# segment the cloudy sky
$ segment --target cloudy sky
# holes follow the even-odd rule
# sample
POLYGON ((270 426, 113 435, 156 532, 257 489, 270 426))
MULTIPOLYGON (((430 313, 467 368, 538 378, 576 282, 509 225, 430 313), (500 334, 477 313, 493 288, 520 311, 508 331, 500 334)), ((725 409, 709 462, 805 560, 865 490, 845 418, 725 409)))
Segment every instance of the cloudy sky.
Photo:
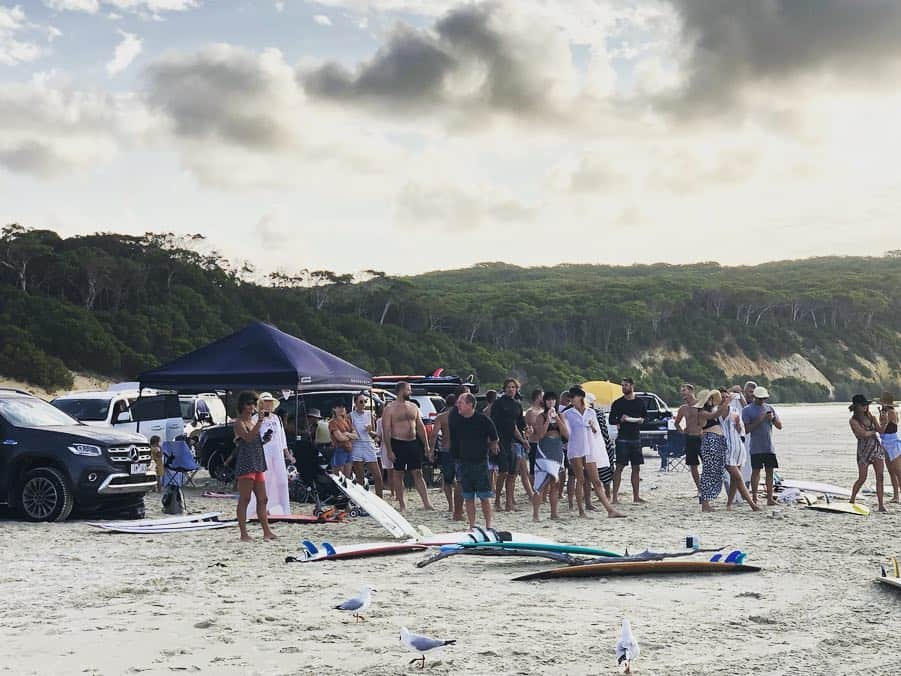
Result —
POLYGON ((827 254, 877 254, 900 248, 901 66, 901 2, 890 0, 367 0, 0 0, 0 219, 71 234, 96 231, 204 233, 230 259, 246 258, 262 271, 328 268, 343 272, 374 268, 398 274, 498 260, 521 264, 721 261, 730 264, 827 254))

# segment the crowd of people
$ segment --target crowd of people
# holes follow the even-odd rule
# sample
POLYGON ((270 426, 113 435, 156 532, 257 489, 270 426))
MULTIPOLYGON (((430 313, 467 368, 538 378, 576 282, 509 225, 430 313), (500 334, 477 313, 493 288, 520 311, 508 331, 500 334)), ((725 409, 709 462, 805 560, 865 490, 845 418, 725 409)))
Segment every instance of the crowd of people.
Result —
MULTIPOLYGON (((375 415, 365 391, 355 395, 350 413, 342 402, 335 403, 328 425, 331 451, 330 468, 362 482, 368 477, 380 498, 388 491, 402 512, 408 508, 404 478, 408 473, 425 510, 433 509, 422 470, 425 459, 440 469, 447 508, 454 519, 475 527, 478 504, 485 526, 490 528, 495 511, 521 511, 516 486, 518 481, 536 522, 546 508, 550 519, 559 519, 562 500, 582 518, 599 509, 614 519, 626 516, 618 510, 623 474, 628 466, 632 503, 641 504, 641 472, 644 461, 641 427, 649 416, 643 398, 636 396, 634 380, 623 378, 621 395, 605 414, 593 395, 576 385, 561 393, 536 389, 530 393, 529 406, 524 408, 518 380, 508 377, 500 394, 489 390, 483 408, 464 384, 445 398, 446 406, 427 431, 408 382, 396 385, 396 398, 375 415)), ((770 391, 750 380, 745 385, 696 391, 688 382, 681 387, 682 402, 672 422, 670 437, 684 439, 684 462, 690 471, 702 512, 713 512, 713 503, 725 489, 727 511, 740 500, 754 511, 760 511, 760 479, 763 472, 766 505, 774 505, 778 460, 773 430, 783 430, 783 421, 769 401, 770 391)), ((247 539, 246 515, 255 511, 266 538, 274 538, 266 514, 289 513, 285 461, 294 462, 280 420, 272 414, 275 397, 245 391, 238 396, 238 416, 234 423, 239 524, 242 539, 247 539)), ((858 477, 850 499, 855 501, 872 465, 875 472, 879 510, 884 512, 883 473, 887 467, 894 493, 892 502, 901 502, 901 449, 896 408, 890 393, 881 397, 878 417, 870 412, 871 402, 859 394, 852 400, 850 425, 857 442, 858 477)), ((314 437, 320 411, 306 411, 308 429, 314 437)))

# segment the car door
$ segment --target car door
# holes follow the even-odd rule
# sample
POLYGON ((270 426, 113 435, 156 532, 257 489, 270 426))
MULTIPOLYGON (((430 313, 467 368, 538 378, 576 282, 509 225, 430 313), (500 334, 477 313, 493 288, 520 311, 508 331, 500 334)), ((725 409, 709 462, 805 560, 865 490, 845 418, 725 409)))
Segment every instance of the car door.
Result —
POLYGON ((162 441, 173 441, 178 437, 184 435, 184 422, 181 416, 181 410, 177 394, 166 394, 139 398, 133 402, 131 409, 132 417, 136 424, 136 431, 149 439, 153 436, 159 436, 162 441))

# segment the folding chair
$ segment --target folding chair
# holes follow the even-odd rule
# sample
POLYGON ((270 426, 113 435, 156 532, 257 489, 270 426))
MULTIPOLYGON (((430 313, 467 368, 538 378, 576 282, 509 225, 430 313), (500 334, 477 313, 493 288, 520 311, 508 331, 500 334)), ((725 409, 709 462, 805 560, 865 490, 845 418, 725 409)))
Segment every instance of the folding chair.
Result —
POLYGON ((162 481, 163 487, 173 484, 181 488, 187 485, 195 488, 194 475, 202 468, 197 462, 187 442, 183 440, 162 443, 162 448, 164 467, 164 475, 162 481))
POLYGON ((685 449, 686 435, 680 431, 668 430, 666 442, 660 448, 661 466, 660 471, 670 472, 673 471, 683 471, 687 469, 685 462, 685 449))

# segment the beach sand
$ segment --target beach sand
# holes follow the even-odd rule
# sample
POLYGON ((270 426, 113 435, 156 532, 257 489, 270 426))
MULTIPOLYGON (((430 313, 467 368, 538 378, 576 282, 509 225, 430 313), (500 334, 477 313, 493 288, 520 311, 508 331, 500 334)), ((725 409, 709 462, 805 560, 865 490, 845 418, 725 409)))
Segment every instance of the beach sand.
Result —
MULTIPOLYGON (((755 515, 745 508, 726 513, 722 497, 713 515, 701 515, 688 472, 657 474, 658 459, 648 456, 642 486, 649 505, 623 505, 629 519, 612 521, 596 513, 582 520, 563 509, 563 522, 533 524, 527 511, 497 515, 496 528, 534 533, 566 542, 623 550, 679 550, 687 533, 700 536, 702 546, 740 547, 763 572, 743 575, 510 582, 515 575, 556 566, 551 561, 454 557, 417 570, 422 553, 358 561, 284 564, 303 538, 338 544, 392 539, 371 517, 333 526, 275 526, 280 541, 269 543, 239 543, 237 529, 155 536, 106 534, 77 521, 60 524, 0 523, 0 588, 5 607, 0 655, 0 672, 15 674, 169 674, 176 672, 219 674, 374 674, 420 673, 398 639, 399 626, 459 642, 426 661, 424 672, 446 674, 618 674, 614 652, 623 616, 629 618, 643 653, 634 668, 640 674, 898 673, 901 656, 901 594, 874 582, 881 560, 901 550, 901 505, 866 518, 779 507, 755 515), (366 584, 379 590, 365 623, 330 608, 366 584)), ((777 436, 783 476, 851 485, 856 470, 846 411, 839 406, 800 406, 781 409, 787 429, 777 436)), ((456 530, 446 513, 413 510, 407 518, 436 532, 456 530)), ((190 490, 188 500, 191 511, 234 511, 232 500, 203 499, 190 490)), ((158 495, 147 496, 148 517, 160 516, 158 495)), ((436 507, 445 503, 437 489, 431 495, 436 507)))

